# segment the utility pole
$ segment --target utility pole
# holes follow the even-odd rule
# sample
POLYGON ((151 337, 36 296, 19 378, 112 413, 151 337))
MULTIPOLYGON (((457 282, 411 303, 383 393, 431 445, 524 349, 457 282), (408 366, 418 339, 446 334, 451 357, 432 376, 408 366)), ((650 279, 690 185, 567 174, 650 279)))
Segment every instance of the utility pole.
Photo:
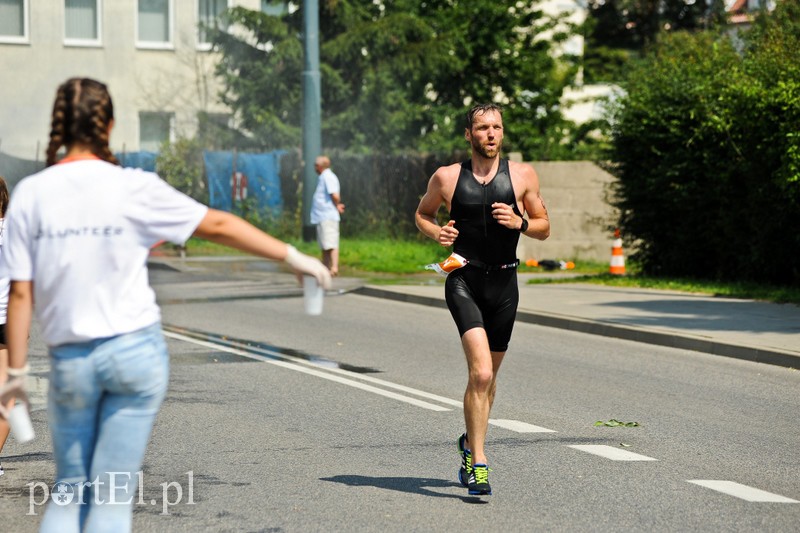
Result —
POLYGON ((310 213, 313 196, 317 182, 317 176, 314 166, 314 162, 317 156, 321 155, 322 146, 321 135, 321 97, 319 61, 319 9, 318 0, 303 0, 304 44, 304 66, 302 82, 303 88, 303 142, 302 151, 304 165, 303 170, 303 202, 302 206, 303 220, 303 240, 308 241, 313 241, 315 228, 310 224, 310 213))

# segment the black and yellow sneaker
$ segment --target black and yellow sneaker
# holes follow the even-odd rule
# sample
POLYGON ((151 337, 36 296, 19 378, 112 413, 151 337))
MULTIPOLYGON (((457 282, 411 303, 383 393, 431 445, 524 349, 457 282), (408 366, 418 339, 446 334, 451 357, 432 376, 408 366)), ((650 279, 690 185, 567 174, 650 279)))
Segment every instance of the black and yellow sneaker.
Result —
POLYGON ((457 443, 458 449, 462 460, 462 464, 458 473, 458 480, 464 487, 468 487, 469 478, 472 467, 472 456, 470 450, 466 449, 465 445, 467 438, 467 434, 465 433, 458 438, 457 443))
POLYGON ((493 493, 488 480, 489 467, 485 464, 476 464, 472 467, 468 482, 468 493, 471 495, 490 495, 493 493))

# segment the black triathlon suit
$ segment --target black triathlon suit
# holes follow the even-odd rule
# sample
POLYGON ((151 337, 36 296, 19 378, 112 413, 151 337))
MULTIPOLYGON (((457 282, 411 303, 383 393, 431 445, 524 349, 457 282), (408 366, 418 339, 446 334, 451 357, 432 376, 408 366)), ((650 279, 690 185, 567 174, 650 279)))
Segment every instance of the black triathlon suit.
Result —
POLYGON ((501 158, 497 173, 489 183, 484 185, 474 177, 470 160, 463 162, 450 207, 450 217, 459 233, 455 241, 453 251, 469 261, 467 265, 450 273, 446 279, 445 290, 446 301, 461 336, 470 329, 480 327, 485 329, 491 351, 503 352, 507 350, 514 324, 519 297, 516 267, 519 263, 516 254, 520 231, 500 225, 492 215, 492 203, 500 202, 513 206, 514 213, 521 217, 510 177, 508 161, 501 158))

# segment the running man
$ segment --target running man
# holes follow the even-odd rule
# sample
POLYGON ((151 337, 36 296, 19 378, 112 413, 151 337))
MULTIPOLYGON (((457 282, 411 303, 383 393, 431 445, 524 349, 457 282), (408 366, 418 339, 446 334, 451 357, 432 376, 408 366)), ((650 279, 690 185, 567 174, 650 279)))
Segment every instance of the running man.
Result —
POLYGON ((548 213, 540 193, 538 177, 532 166, 500 158, 504 134, 501 109, 493 104, 476 105, 468 112, 465 136, 471 147, 471 158, 461 163, 441 167, 433 174, 415 215, 416 225, 422 233, 467 259, 467 265, 450 273, 445 284, 446 302, 459 331, 468 366, 468 381, 464 397, 464 412, 467 431, 457 439, 462 461, 458 479, 472 495, 490 495, 492 491, 488 479, 489 470, 484 449, 490 411, 495 397, 497 373, 508 347, 515 319, 519 296, 516 271, 519 261, 515 255, 520 233, 542 241, 551 234, 548 213), (443 203, 451 218, 443 227, 436 222, 436 215, 443 203))

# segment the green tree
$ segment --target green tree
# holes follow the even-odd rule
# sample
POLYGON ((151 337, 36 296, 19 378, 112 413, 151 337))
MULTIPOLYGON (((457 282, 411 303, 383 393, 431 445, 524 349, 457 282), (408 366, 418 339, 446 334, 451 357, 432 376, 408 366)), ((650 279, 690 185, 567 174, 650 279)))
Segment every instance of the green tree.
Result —
POLYGON ((780 3, 774 14, 762 14, 754 30, 744 37, 744 51, 740 54, 734 41, 711 33, 667 35, 647 58, 633 68, 624 86, 627 92, 615 114, 612 156, 619 181, 617 204, 621 211, 620 223, 628 238, 639 243, 639 257, 646 273, 679 275, 730 280, 752 280, 796 284, 800 282, 800 238, 794 228, 800 213, 800 146, 797 126, 800 122, 800 29, 797 2, 780 3))
POLYGON ((222 102, 233 110, 241 127, 258 148, 269 150, 298 145, 301 133, 300 122, 302 107, 302 93, 298 90, 303 64, 302 44, 296 32, 279 18, 238 7, 227 12, 227 22, 237 31, 229 32, 210 27, 208 31, 221 55, 217 70, 224 88, 221 96, 222 102))
MULTIPOLYGON (((575 58, 553 59, 552 47, 569 36, 569 26, 557 27, 557 22, 515 0, 396 0, 388 3, 369 0, 323 0, 320 21, 323 137, 326 148, 389 153, 405 150, 448 151, 465 148, 463 114, 472 102, 499 101, 505 106, 508 127, 507 150, 522 152, 527 158, 559 158, 576 152, 585 136, 574 133, 574 126, 562 118, 559 103, 564 87, 572 82, 577 71, 575 58)), ((231 22, 242 31, 215 33, 214 41, 223 58, 218 71, 225 87, 224 100, 236 113, 243 127, 266 148, 282 148, 299 144, 301 129, 302 12, 298 11, 279 18, 236 7, 228 13, 231 22)))

